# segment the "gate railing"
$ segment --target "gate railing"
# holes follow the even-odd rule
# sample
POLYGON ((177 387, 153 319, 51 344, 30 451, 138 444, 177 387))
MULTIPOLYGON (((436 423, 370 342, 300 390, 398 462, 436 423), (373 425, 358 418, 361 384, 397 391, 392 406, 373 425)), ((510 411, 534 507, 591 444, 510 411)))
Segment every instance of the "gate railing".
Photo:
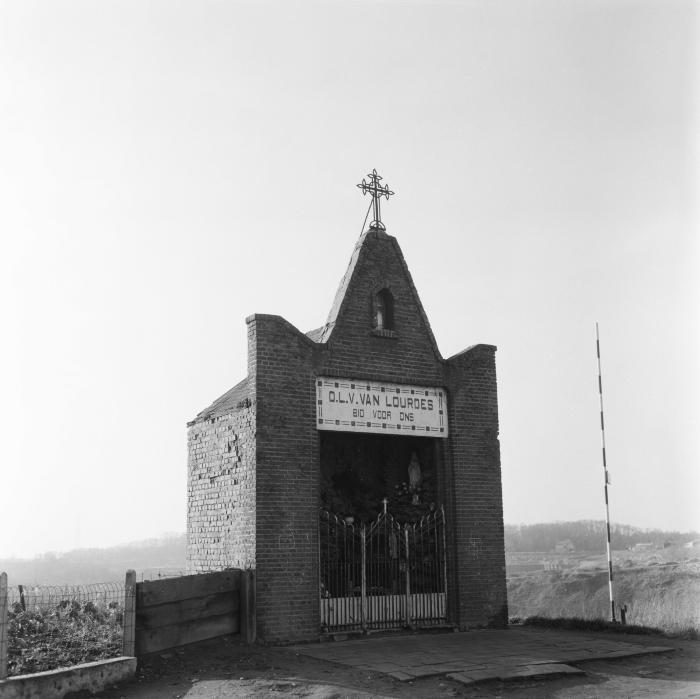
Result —
POLYGON ((321 509, 319 523, 319 556, 321 627, 323 631, 383 629, 445 623, 447 619, 446 582, 447 577, 444 510, 440 507, 413 524, 400 524, 389 513, 382 513, 371 523, 357 525, 352 521, 321 509))

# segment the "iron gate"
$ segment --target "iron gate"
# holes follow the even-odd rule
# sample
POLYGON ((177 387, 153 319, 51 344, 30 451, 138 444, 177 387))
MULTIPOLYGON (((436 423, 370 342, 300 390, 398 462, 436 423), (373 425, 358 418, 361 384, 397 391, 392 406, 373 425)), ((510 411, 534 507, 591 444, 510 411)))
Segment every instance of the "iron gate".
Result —
POLYGON ((322 631, 384 629, 441 624, 447 622, 445 523, 444 511, 442 507, 413 524, 400 524, 389 513, 382 513, 370 524, 355 525, 351 518, 343 518, 323 510, 320 514, 319 530, 320 554, 320 606, 322 631))

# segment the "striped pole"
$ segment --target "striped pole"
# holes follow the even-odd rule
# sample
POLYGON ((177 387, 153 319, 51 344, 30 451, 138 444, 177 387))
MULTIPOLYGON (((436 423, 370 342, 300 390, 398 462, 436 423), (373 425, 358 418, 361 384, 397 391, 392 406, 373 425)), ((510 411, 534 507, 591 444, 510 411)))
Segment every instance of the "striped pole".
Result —
POLYGON ((610 480, 607 468, 605 438, 604 422, 602 380, 598 323, 596 321, 596 345, 598 372, 599 398, 600 400, 600 416, 602 447, 602 456, 604 471, 604 482, 607 536, 607 551, 610 607, 611 621, 616 623, 615 612, 615 606, 613 594, 613 573, 611 551, 611 542, 609 508, 608 487, 610 480))

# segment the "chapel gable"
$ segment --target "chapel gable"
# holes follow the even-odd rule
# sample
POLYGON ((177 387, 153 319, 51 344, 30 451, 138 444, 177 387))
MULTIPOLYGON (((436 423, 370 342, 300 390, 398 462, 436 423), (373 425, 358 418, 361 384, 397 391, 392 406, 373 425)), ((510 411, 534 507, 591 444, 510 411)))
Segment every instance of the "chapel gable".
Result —
POLYGON ((360 345, 365 347, 365 356, 388 356, 401 357, 408 353, 416 358, 421 357, 427 366, 442 360, 426 315, 396 238, 379 229, 371 228, 360 238, 354 251, 347 271, 342 280, 325 326, 318 339, 331 347, 352 345, 358 349, 360 345))

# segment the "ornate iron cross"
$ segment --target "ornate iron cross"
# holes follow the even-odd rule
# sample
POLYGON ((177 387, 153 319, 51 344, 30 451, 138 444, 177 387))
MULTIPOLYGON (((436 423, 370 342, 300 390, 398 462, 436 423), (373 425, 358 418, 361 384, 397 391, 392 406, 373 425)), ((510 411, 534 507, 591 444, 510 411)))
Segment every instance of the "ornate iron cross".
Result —
POLYGON ((376 168, 368 176, 370 179, 369 183, 363 178, 362 182, 356 186, 363 191, 363 195, 370 194, 373 199, 373 220, 370 225, 370 228, 376 228, 384 230, 385 228, 381 221, 380 202, 382 196, 388 198, 396 193, 388 189, 388 185, 381 186, 379 183, 383 178, 377 174, 376 168))

